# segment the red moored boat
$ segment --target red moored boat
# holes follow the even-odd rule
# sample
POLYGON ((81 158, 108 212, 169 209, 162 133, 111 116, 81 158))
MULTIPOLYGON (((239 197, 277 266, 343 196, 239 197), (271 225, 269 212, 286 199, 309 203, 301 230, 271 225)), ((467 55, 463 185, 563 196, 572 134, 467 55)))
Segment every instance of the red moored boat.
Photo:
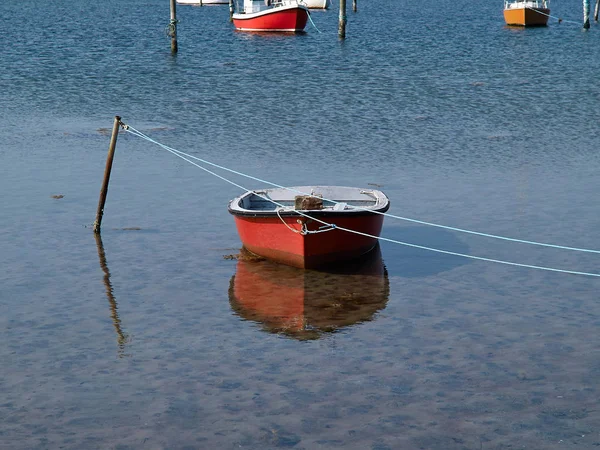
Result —
POLYGON ((306 6, 299 4, 297 0, 277 0, 273 2, 270 0, 244 0, 244 5, 243 10, 237 12, 232 15, 233 24, 237 30, 248 31, 267 31, 290 32, 299 32, 303 31, 307 23, 309 11, 306 6))
POLYGON ((377 243, 383 223, 383 213, 389 209, 390 201, 384 193, 377 190, 335 186, 300 186, 296 187, 250 191, 230 201, 228 209, 234 215, 238 233, 245 248, 255 254, 284 264, 307 269, 320 267, 356 258, 372 250, 377 243))

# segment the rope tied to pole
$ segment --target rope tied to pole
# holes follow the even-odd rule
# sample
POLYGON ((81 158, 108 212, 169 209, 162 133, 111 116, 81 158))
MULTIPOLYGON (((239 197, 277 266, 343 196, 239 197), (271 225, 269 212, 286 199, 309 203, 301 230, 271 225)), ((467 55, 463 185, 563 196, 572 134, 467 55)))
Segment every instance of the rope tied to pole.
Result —
POLYGON ((168 37, 173 38, 176 34, 176 27, 179 22, 179 20, 175 19, 171 19, 169 23, 165 28, 165 32, 168 37))
POLYGON ((312 15, 309 10, 308 13, 308 17, 311 23, 318 33, 322 33, 321 32, 316 26, 312 19, 312 15))
MULTIPOLYGON (((319 230, 310 231, 306 230, 306 234, 323 232, 335 229, 396 244, 449 255, 512 266, 569 274, 600 277, 600 273, 593 273, 526 264, 471 255, 414 244, 380 236, 373 235, 350 229, 326 222, 296 209, 295 213, 305 218, 322 224, 319 230)), ((174 155, 210 174, 246 192, 252 192, 256 195, 284 209, 285 206, 259 192, 253 191, 192 161, 194 159, 219 169, 276 187, 286 189, 293 192, 298 192, 304 195, 315 196, 311 194, 302 192, 233 170, 185 153, 167 146, 156 141, 130 126, 122 124, 124 130, 151 143, 155 144, 174 155)), ((407 221, 475 235, 521 243, 567 250, 600 254, 600 250, 571 247, 525 240, 495 235, 447 226, 375 211, 367 210, 371 213, 407 221)), ((277 210, 277 214, 287 227, 296 233, 302 233, 303 230, 295 230, 285 223, 277 210)), ((366 210, 367 209, 353 206, 351 207, 358 210, 366 210)), ((329 199, 323 199, 337 204, 339 202, 329 199)))
POLYGON ((563 19, 559 17, 550 15, 543 12, 538 9, 531 7, 527 7, 525 8, 534 11, 539 14, 557 20, 559 24, 563 22, 563 21, 569 23, 579 24, 579 22, 572 21, 563 19))
MULTIPOLYGON (((600 250, 572 247, 514 238, 486 233, 449 226, 391 214, 368 210, 369 212, 391 218, 444 229, 457 232, 476 235, 489 238, 509 241, 519 243, 559 249, 600 254, 600 250)), ((135 132, 129 131, 140 137, 163 148, 168 151, 183 159, 183 156, 190 158, 224 171, 275 187, 285 189, 294 193, 307 196, 314 196, 313 194, 300 191, 284 186, 228 168, 166 146, 154 140, 140 132, 132 128, 135 132)), ((228 180, 198 165, 198 167, 228 182, 228 180)), ((346 205, 357 210, 366 210, 358 206, 346 205)), ((328 201, 334 203, 339 203, 332 199, 323 198, 324 201, 328 201)), ((231 183, 238 187, 239 185, 231 183)))

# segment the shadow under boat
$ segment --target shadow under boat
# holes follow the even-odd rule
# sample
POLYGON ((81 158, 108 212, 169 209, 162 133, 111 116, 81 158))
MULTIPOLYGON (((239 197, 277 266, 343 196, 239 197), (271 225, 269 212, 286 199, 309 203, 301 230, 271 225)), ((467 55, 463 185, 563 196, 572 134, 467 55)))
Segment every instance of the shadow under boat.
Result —
POLYGON ((359 259, 340 266, 331 267, 321 270, 306 270, 280 264, 267 260, 253 260, 243 248, 237 263, 236 272, 230 280, 229 299, 232 310, 241 318, 261 324, 263 329, 268 332, 282 334, 300 340, 318 339, 324 334, 373 319, 376 313, 386 307, 390 293, 388 274, 382 259, 380 248, 378 244, 370 253, 359 259))

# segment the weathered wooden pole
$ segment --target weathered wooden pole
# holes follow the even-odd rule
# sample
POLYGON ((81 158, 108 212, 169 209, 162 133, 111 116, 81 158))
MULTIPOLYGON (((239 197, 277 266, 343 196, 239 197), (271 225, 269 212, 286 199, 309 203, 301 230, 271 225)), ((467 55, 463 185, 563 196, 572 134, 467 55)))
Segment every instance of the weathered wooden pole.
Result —
POLYGON ((169 34, 171 38, 171 53, 178 53, 177 34, 177 30, 176 7, 176 0, 170 0, 170 15, 169 34))
POLYGON ((599 12, 600 6, 600 0, 596 0, 594 15, 594 19, 597 23, 598 21, 599 12))
POLYGON ((352 5, 353 12, 357 12, 357 0, 353 0, 352 5))
POLYGON ((339 38, 344 39, 345 39, 346 33, 346 23, 347 19, 346 14, 346 0, 340 0, 339 19, 339 25, 338 32, 339 38))
POLYGON ((121 125, 121 119, 119 116, 115 116, 113 128, 108 153, 105 169, 103 183, 101 188, 99 201, 96 215, 96 219, 93 225, 93 229, 95 233, 100 233, 102 217, 103 217, 104 207, 107 195, 109 181, 116 144, 120 123, 121 125))
POLYGON ((589 15, 590 9, 590 0, 583 0, 583 9, 584 21, 583 28, 585 29, 589 29, 590 27, 589 15))

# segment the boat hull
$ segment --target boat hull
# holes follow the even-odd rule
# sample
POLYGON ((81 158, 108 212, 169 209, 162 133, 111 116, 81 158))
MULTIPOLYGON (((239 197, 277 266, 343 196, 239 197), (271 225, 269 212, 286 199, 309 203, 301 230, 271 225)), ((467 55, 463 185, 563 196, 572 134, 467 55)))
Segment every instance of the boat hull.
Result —
MULTIPOLYGON (((293 232, 284 225, 279 217, 268 218, 262 217, 238 217, 235 220, 239 236, 245 248, 255 254, 283 264, 306 269, 317 268, 356 258, 367 253, 374 248, 377 243, 377 239, 360 235, 337 229, 313 234, 300 234, 301 226, 297 217, 286 217, 282 218, 286 224, 298 232, 293 232)), ((327 222, 345 228, 374 236, 379 236, 383 222, 383 216, 371 215, 356 217, 322 218, 327 222)), ((316 231, 322 224, 318 222, 310 222, 310 218, 306 226, 309 232, 316 231)))
POLYGON ((526 7, 522 8, 504 9, 504 18, 507 25, 514 26, 546 26, 550 12, 549 8, 537 8, 526 7))
POLYGON ((357 258, 367 253, 375 247, 383 225, 384 213, 389 207, 389 200, 382 192, 355 188, 335 187, 305 187, 291 188, 301 192, 319 191, 323 193, 323 201, 328 205, 322 209, 311 209, 275 208, 274 204, 281 205, 294 199, 294 195, 281 189, 259 191, 261 195, 249 193, 230 201, 229 212, 234 215, 236 227, 244 248, 257 255, 283 264, 306 269, 318 268, 357 258), (251 197, 257 202, 266 196, 271 200, 262 200, 263 205, 271 205, 252 209, 245 209, 239 205, 252 203, 251 197), (341 205, 352 205, 354 201, 354 206, 340 208, 341 205))
POLYGON ((300 4, 295 6, 276 7, 253 13, 239 13, 233 14, 232 18, 234 26, 237 30, 244 31, 262 31, 285 32, 302 32, 306 26, 308 19, 308 9, 300 4))

